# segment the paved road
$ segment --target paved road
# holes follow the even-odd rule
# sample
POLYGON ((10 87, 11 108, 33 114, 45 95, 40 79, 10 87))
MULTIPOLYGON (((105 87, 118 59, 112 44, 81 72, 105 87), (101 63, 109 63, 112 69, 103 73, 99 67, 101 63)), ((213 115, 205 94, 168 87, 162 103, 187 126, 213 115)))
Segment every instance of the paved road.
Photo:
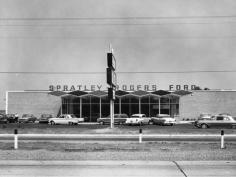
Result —
POLYGON ((128 177, 133 176, 152 177, 156 176, 161 177, 213 177, 231 177, 236 176, 236 161, 176 161, 178 162, 172 161, 0 161, 0 177, 26 177, 30 176, 39 177, 65 176, 70 177, 70 176, 97 177, 128 177))

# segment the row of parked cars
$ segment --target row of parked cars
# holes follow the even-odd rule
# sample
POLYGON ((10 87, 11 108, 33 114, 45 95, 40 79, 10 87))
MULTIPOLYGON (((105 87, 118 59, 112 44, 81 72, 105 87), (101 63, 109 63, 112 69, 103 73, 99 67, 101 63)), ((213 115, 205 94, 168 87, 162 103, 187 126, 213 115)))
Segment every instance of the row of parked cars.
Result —
MULTIPOLYGON (((37 118, 32 114, 24 114, 19 118, 13 114, 5 114, 7 115, 2 115, 2 117, 0 117, 0 122, 3 123, 33 123, 37 121, 40 123, 48 123, 52 125, 59 124, 71 124, 71 125, 80 123, 85 121, 84 118, 79 118, 77 117, 73 114, 63 114, 58 117, 54 117, 50 114, 43 114, 38 118, 37 118)), ((114 117, 114 124, 139 125, 151 124, 160 125, 174 125, 176 124, 176 120, 168 115, 164 114, 159 114, 155 117, 148 117, 147 118, 145 114, 134 114, 130 117, 129 118, 127 114, 115 114, 114 117)), ((107 117, 99 118, 98 117, 97 122, 102 125, 106 124, 110 124, 111 118, 110 120, 110 116, 107 117)))
POLYGON ((52 114, 40 114, 42 115, 38 118, 36 117, 32 114, 23 114, 22 117, 18 118, 19 117, 15 114, 0 114, 0 123, 6 124, 9 123, 35 123, 36 121, 39 123, 49 123, 53 125, 56 124, 77 124, 80 122, 84 122, 84 118, 77 118, 75 115, 71 114, 63 114, 58 117, 53 117, 52 114))
POLYGON ((52 115, 48 114, 42 114, 40 118, 39 119, 32 114, 23 114, 22 117, 19 118, 17 114, 0 114, 0 123, 6 123, 4 124, 9 123, 33 123, 37 121, 38 120, 39 122, 44 121, 45 118, 48 118, 52 115))
POLYGON ((4 124, 9 123, 14 123, 18 122, 18 120, 15 115, 16 114, 0 114, 0 123, 4 124))
MULTIPOLYGON (((129 118, 127 114, 114 114, 114 122, 115 124, 136 125, 155 124, 156 125, 171 125, 171 126, 176 124, 176 119, 169 116, 170 115, 164 114, 157 114, 156 117, 146 117, 146 115, 144 114, 134 114, 130 117, 129 118)), ((106 124, 110 124, 110 116, 103 118, 99 118, 98 117, 97 122, 102 125, 106 124)))
MULTIPOLYGON (((48 123, 52 125, 59 124, 65 124, 74 125, 85 121, 84 118, 79 118, 77 117, 73 114, 63 114, 58 117, 54 117, 50 114, 43 114, 38 118, 37 118, 32 114, 23 114, 22 117, 18 118, 19 117, 14 114, 0 114, 0 123, 33 123, 37 121, 37 122, 42 123, 48 123)), ((145 114, 134 114, 130 117, 129 118, 127 114, 115 114, 114 117, 114 122, 115 124, 126 125, 143 125, 147 124, 162 125, 171 125, 171 126, 176 124, 176 119, 166 114, 158 114, 154 117, 148 117, 147 118, 145 114)), ((231 116, 231 115, 223 113, 224 114, 213 115, 213 116, 209 114, 201 114, 198 119, 198 120, 192 122, 194 126, 199 128, 222 127, 227 127, 236 128, 236 118, 231 116)), ((110 124, 111 119, 109 115, 108 117, 104 117, 100 118, 97 119, 97 122, 102 125, 106 124, 110 124)))

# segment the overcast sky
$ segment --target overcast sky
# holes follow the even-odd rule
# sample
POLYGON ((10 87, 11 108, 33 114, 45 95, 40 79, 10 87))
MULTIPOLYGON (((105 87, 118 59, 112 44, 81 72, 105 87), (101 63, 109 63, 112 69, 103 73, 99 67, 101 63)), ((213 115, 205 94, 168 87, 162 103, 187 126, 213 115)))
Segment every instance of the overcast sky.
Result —
MULTIPOLYGON (((230 0, 0 0, 0 72, 7 72, 105 72, 106 66, 106 53, 111 42, 116 58, 118 72, 162 72, 195 71, 236 71, 236 0, 230 0)), ((236 89, 236 72, 206 72, 202 73, 192 73, 118 74, 118 84, 153 84, 158 85, 159 89, 167 89, 170 84, 176 85, 193 84, 212 89, 236 89)), ((48 89, 49 85, 65 84, 70 85, 88 85, 95 84, 106 85, 106 79, 105 74, 46 74, 42 75, 36 74, 18 74, 0 73, 0 109, 4 109, 5 103, 4 99, 6 90, 25 90, 48 89)))

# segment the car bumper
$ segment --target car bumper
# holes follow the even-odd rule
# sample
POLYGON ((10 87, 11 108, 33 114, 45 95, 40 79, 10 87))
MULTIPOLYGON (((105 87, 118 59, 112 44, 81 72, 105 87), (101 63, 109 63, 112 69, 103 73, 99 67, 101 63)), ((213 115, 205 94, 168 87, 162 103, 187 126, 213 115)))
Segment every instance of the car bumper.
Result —
POLYGON ((28 122, 30 121, 27 119, 19 119, 18 122, 20 123, 25 122, 23 123, 28 122))
POLYGON ((130 125, 139 125, 143 122, 140 121, 136 122, 137 121, 133 122, 135 121, 128 121, 130 122, 125 122, 125 124, 130 125))
POLYGON ((39 123, 49 123, 49 121, 47 120, 39 120, 39 123))

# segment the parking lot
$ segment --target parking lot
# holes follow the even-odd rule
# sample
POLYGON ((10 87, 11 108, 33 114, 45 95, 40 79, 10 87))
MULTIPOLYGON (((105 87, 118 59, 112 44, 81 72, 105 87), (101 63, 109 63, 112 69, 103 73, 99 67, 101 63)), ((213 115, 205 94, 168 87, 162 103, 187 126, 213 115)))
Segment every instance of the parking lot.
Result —
MULTIPOLYGON (((116 125, 112 130, 109 125, 101 125, 94 123, 93 124, 89 123, 81 123, 78 125, 54 125, 34 123, 25 123, 21 124, 17 123, 13 123, 9 124, 0 124, 0 134, 9 134, 14 133, 14 129, 18 129, 19 134, 97 134, 101 133, 122 134, 138 134, 141 127, 144 134, 220 134, 221 128, 213 128, 205 129, 197 128, 191 124, 179 124, 172 126, 147 125, 141 126, 116 125)), ((225 134, 236 134, 236 129, 224 128, 225 134)))

